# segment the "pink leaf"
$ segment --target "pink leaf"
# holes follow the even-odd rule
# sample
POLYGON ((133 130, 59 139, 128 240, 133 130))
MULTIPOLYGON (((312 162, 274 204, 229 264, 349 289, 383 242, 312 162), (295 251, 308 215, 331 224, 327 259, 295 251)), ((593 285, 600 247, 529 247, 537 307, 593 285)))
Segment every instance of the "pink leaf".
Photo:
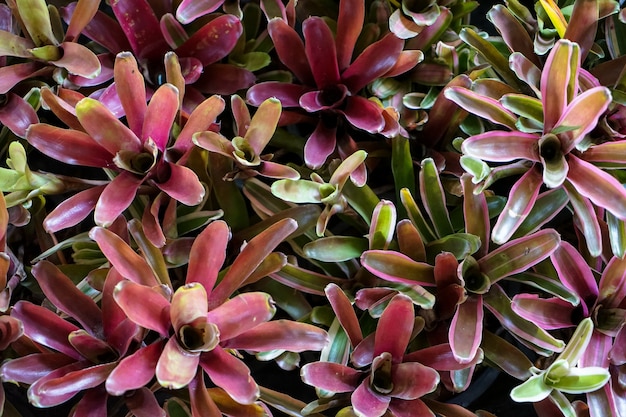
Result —
POLYGON ((332 32, 325 22, 321 18, 313 16, 308 18, 303 22, 302 27, 303 33, 306 41, 305 48, 306 55, 316 84, 319 89, 324 89, 333 85, 339 84, 340 80, 335 43, 332 32))
POLYGON ((92 299, 77 288, 71 280, 64 274, 52 263, 44 260, 39 262, 32 268, 32 272, 41 288, 48 299, 60 310, 77 320, 92 335, 98 337, 102 337, 102 314, 100 309, 92 299))
POLYGON ((130 206, 135 197, 136 193, 144 179, 128 171, 123 171, 108 184, 103 190, 95 208, 94 219, 97 225, 104 227, 110 226, 115 220, 119 216, 130 206))
POLYGON ((358 385, 362 377, 362 372, 338 363, 326 362, 313 362, 303 366, 300 372, 302 380, 307 384, 326 390, 337 393, 346 392, 352 392, 358 385))
POLYGON ((483 316, 483 303, 482 296, 472 295, 465 302, 459 305, 450 325, 449 332, 449 338, 450 346, 456 359, 462 363, 468 363, 475 357, 482 338, 483 316))
POLYGON ((156 366, 164 346, 164 341, 158 341, 139 349, 134 353, 122 359, 116 368, 111 372, 106 381, 106 389, 111 395, 120 396, 129 391, 138 389, 149 383, 155 375, 156 366))
POLYGON ((138 67, 137 62, 130 52, 121 52, 115 57, 114 72, 116 91, 125 113, 128 124, 137 137, 141 137, 147 105, 146 91, 143 77, 138 67))
POLYGON ((267 351, 276 349, 285 350, 292 352, 301 352, 309 350, 314 351, 321 351, 328 343, 328 335, 324 330, 312 325, 285 320, 274 320, 260 324, 249 330, 229 340, 223 341, 222 346, 237 349, 257 351, 267 351))
POLYGON ((272 318, 276 311, 273 301, 268 294, 257 292, 239 294, 206 314, 207 320, 218 327, 220 335, 220 340, 224 342, 250 330, 266 322, 272 318))
POLYGON ((365 6, 363 2, 359 0, 344 0, 339 3, 339 14, 337 22, 337 32, 335 41, 337 48, 337 59, 340 71, 342 71, 350 66, 355 45, 363 27, 363 23, 365 15, 365 6))
POLYGON ((282 63, 293 72, 296 77, 305 85, 314 85, 314 80, 305 51, 304 43, 295 30, 291 27, 281 18, 274 18, 268 22, 268 32, 273 41, 276 52, 282 63))
POLYGON ((77 130, 69 129, 64 129, 50 125, 41 123, 37 123, 30 126, 26 131, 26 137, 29 143, 46 155, 50 157, 68 164, 97 167, 111 167, 113 164, 113 155, 95 141, 87 134, 77 130))
POLYGON ((178 111, 178 89, 171 84, 167 83, 158 88, 152 97, 147 107, 144 120, 141 137, 142 141, 146 141, 150 138, 154 141, 158 149, 163 153, 168 144, 173 123, 178 111))
POLYGON ((16 136, 23 138, 26 136, 27 128, 33 124, 39 123, 39 119, 35 111, 31 105, 22 98, 13 93, 8 93, 4 103, 0 107, 0 123, 4 125, 12 131, 16 136))
POLYGON ((170 304, 160 292, 150 287, 138 284, 131 281, 124 280, 117 284, 113 293, 114 299, 130 320, 145 328, 156 331, 162 335, 167 336, 171 327, 170 316, 170 304))
POLYGON ((353 348, 359 344, 362 340, 363 336, 358 319, 348 298, 338 285, 334 284, 328 284, 325 289, 325 293, 336 316, 349 338, 351 345, 353 348))
POLYGON ((62 202, 53 209, 46 217, 43 224, 45 229, 48 233, 54 233, 60 230, 76 225, 86 218, 94 209, 101 194, 105 186, 97 186, 78 193, 62 202))
POLYGON ((222 388, 236 401, 242 404, 252 404, 259 396, 259 387, 250 375, 250 371, 244 362, 228 353, 219 346, 212 351, 201 354, 200 364, 209 376, 214 384, 222 388))
POLYGON ((204 66, 215 63, 229 54, 233 49, 243 30, 242 24, 236 16, 230 15, 221 15, 208 23, 198 30, 184 43, 175 50, 176 54, 180 57, 193 57, 199 59, 204 66))
POLYGON ((374 351, 374 357, 378 356, 385 352, 390 353, 394 364, 401 362, 409 342, 410 337, 412 333, 415 317, 413 304, 410 298, 402 294, 398 294, 392 299, 383 312, 379 320, 376 331, 374 351))

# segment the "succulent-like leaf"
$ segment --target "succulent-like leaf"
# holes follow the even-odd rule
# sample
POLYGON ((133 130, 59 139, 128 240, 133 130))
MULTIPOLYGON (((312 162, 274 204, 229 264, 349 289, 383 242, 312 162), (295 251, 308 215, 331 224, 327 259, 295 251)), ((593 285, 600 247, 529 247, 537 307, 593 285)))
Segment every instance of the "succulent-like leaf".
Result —
POLYGON ((352 392, 358 384, 362 376, 362 372, 338 363, 328 362, 313 362, 303 366, 300 372, 301 377, 304 382, 310 385, 324 389, 335 393, 346 392, 352 392))
POLYGON ((483 317, 484 316, 482 296, 470 296, 466 301, 459 305, 450 325, 448 337, 451 349, 456 359, 462 363, 468 363, 476 356, 482 337, 483 317))
POLYGON ((545 229, 531 235, 513 240, 486 255, 478 261, 481 272, 488 276, 492 284, 505 277, 519 272, 523 272, 549 256, 558 248, 561 240, 559 235, 554 229, 545 229))
POLYGON ((425 263, 417 262, 406 256, 400 253, 392 251, 374 250, 370 250, 363 253, 361 257, 361 264, 369 271, 383 279, 393 282, 415 285, 434 285, 434 280, 433 267, 425 263))
POLYGON ((487 119, 493 123, 505 126, 511 129, 515 128, 516 117, 497 100, 490 97, 478 94, 468 89, 460 87, 451 87, 444 92, 446 98, 453 101, 465 110, 478 116, 487 119))
POLYGON ((626 191, 620 183, 612 176, 596 167, 577 157, 570 155, 568 162, 570 169, 570 173, 568 179, 582 196, 589 198, 593 203, 610 211, 618 218, 623 219, 626 208, 626 191))
POLYGON ((271 298, 268 294, 257 292, 250 292, 237 295, 220 306, 208 312, 207 317, 209 322, 216 325, 219 330, 219 336, 221 341, 227 341, 244 333, 269 320, 274 316, 276 309, 271 298))
POLYGON ((555 338, 536 325, 516 315, 511 308, 511 301, 500 287, 497 284, 492 286, 490 290, 484 297, 485 305, 491 313, 495 315, 502 325, 514 335, 519 340, 524 341, 539 353, 546 355, 550 352, 561 352, 565 346, 564 342, 555 338))
POLYGON ((299 80, 306 85, 313 85, 315 81, 312 74, 305 51, 304 43, 296 31, 281 18, 272 18, 268 24, 268 32, 273 41, 278 55, 281 61, 286 67, 290 69, 299 80))
POLYGON ((303 34, 306 41, 305 46, 305 52, 315 81, 318 88, 323 89, 339 83, 340 77, 337 59, 337 53, 332 32, 325 22, 319 17, 314 16, 305 20, 302 25, 303 34))
POLYGON ((224 0, 203 0, 199 1, 183 0, 178 7, 176 13, 176 17, 181 23, 186 24, 190 23, 196 19, 206 14, 208 14, 218 9, 224 2, 224 0))
POLYGON ((519 159, 524 159, 532 161, 539 161, 538 147, 537 143, 539 139, 536 135, 517 131, 508 132, 502 131, 491 131, 486 133, 473 136, 463 141, 462 146, 463 153, 466 155, 488 161, 499 162, 507 162, 519 159))
POLYGON ((205 66, 217 62, 229 54, 233 49, 243 31, 242 25, 239 19, 232 15, 222 15, 207 23, 198 30, 184 43, 179 47, 175 51, 179 57, 193 57, 199 60, 205 66))
POLYGON ((53 264, 48 261, 41 261, 32 268, 32 272, 43 291, 46 296, 56 307, 76 320, 93 336, 102 337, 102 314, 100 309, 92 299, 79 290, 69 278, 64 274, 53 264))
POLYGON ((242 404, 251 404, 260 396, 259 387, 250 375, 250 371, 243 361, 232 355, 221 348, 218 347, 210 352, 204 353, 201 357, 200 364, 209 376, 214 384, 222 388, 236 401, 242 404))
POLYGON ((209 296, 209 306, 215 306, 222 304, 249 276, 270 252, 297 228, 297 224, 294 220, 289 218, 280 220, 255 237, 247 243, 224 276, 221 282, 217 285, 209 296))
POLYGON ((544 111, 544 132, 551 132, 563 114, 572 96, 577 90, 577 74, 580 66, 579 47, 577 44, 565 40, 561 40, 555 44, 549 55, 542 73, 541 86, 541 93, 544 111))
POLYGON ((380 317, 375 335, 373 355, 376 357, 384 353, 389 353, 394 364, 401 363, 412 332, 415 318, 413 304, 407 296, 399 294, 392 298, 380 317))
POLYGON ((507 203, 504 208, 492 230, 492 239, 495 243, 504 244, 512 236, 515 231, 528 215, 534 204, 537 199, 542 181, 541 174, 536 171, 533 167, 518 180, 512 188, 509 194, 507 203))
POLYGON ((40 123, 30 125, 26 132, 26 137, 30 144, 47 155, 55 159, 69 164, 76 165, 99 167, 106 167, 111 165, 113 156, 110 152, 95 141, 87 134, 78 130, 68 129, 64 129, 51 125, 40 123))
POLYGON ((163 335, 168 335, 171 326, 170 315, 170 303, 161 292, 156 289, 125 280, 118 283, 115 288, 113 295, 115 300, 126 314, 130 320, 145 328, 151 329, 156 331, 163 335), (143 302, 138 302, 138 300, 143 300, 143 302))
POLYGON ((430 218, 439 237, 443 237, 454 233, 449 217, 448 211, 446 205, 446 199, 436 166, 432 158, 427 158, 422 161, 422 169, 419 176, 420 191, 424 199, 424 204, 430 218))

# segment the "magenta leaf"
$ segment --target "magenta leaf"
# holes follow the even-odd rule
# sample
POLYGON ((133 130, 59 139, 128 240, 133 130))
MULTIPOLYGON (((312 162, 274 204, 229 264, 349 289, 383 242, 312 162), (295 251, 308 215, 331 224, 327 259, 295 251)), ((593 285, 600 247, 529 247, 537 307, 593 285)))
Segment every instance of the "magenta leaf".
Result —
POLYGON ((392 360, 394 364, 401 362, 409 342, 409 339, 412 333, 415 317, 413 304, 410 298, 402 294, 398 294, 392 298, 380 317, 376 332, 374 348, 374 357, 386 352, 391 354, 392 360))
POLYGON ((174 52, 180 57, 193 57, 198 59, 205 66, 212 64, 222 59, 232 51, 243 30, 242 24, 238 18, 232 15, 222 15, 211 21, 198 30, 184 43, 174 52))
POLYGON ((117 284, 113 293, 114 299, 130 320, 145 328, 157 331, 164 336, 168 335, 171 326, 170 317, 170 303, 165 298, 162 293, 153 288, 144 286, 128 280, 124 280, 117 284))
POLYGON ((95 227, 90 232, 90 237, 97 243, 101 250, 110 262, 122 276, 136 283, 150 287, 159 284, 152 270, 146 261, 136 253, 117 235, 111 231, 100 227, 95 227))
POLYGON ((46 260, 38 262, 32 269, 32 272, 47 298, 60 310, 77 320, 92 335, 98 337, 102 337, 102 314, 100 309, 92 299, 77 288, 74 283, 53 264, 46 260))
POLYGON ((332 32, 325 22, 325 21, 318 17, 314 16, 305 20, 302 25, 303 34, 306 41, 305 48, 305 52, 316 84, 319 89, 324 89, 339 84, 340 79, 335 42, 332 32))
POLYGON ((326 362, 313 362, 303 366, 300 373, 303 381, 308 384, 326 390, 337 393, 346 392, 352 392, 359 383, 362 376, 362 372, 338 363, 326 362))
MULTIPOLYGON (((295 76, 305 85, 314 85, 314 80, 305 51, 304 43, 296 31, 281 18, 273 18, 268 24, 268 31, 281 62, 294 73, 295 76)), ((284 102, 283 106, 288 106, 284 102)))
POLYGON ((29 143, 42 152, 50 157, 68 164, 97 167, 106 167, 112 165, 113 155, 103 147, 93 140, 89 135, 78 130, 60 128, 55 126, 41 123, 30 124, 25 133, 29 143))
POLYGON ((259 388, 255 381, 251 378, 249 369, 241 360, 231 355, 218 346, 215 350, 201 354, 200 364, 209 376, 213 383, 222 388, 236 401, 242 404, 252 404, 259 396, 259 388))
POLYGON ((476 355, 482 338, 483 316, 484 314, 482 296, 468 296, 467 300, 459 305, 450 325, 449 332, 449 338, 450 346, 455 358, 462 363, 469 363, 476 355))
POLYGON ((118 396, 132 390, 138 389, 149 383, 155 375, 155 371, 158 360, 163 350, 164 345, 164 341, 157 341, 145 347, 141 348, 134 353, 122 359, 116 368, 111 372, 106 381, 106 388, 108 393, 118 396))

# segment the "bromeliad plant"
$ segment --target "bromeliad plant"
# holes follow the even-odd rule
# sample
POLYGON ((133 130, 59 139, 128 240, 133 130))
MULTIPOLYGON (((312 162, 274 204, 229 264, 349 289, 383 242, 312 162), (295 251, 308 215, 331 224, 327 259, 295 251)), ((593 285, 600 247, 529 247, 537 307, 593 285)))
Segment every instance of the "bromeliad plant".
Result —
POLYGON ((481 21, 476 0, 185 1, 7 0, 0 4, 0 263, 0 415, 217 417, 222 416, 451 416, 626 417, 626 123, 626 10, 616 0, 512 0, 492 7, 481 21))

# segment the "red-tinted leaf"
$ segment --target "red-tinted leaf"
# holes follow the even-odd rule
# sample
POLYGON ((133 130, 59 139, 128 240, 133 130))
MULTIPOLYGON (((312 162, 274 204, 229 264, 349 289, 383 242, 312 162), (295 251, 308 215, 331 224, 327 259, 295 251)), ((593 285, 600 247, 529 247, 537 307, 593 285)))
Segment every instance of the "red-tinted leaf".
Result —
POLYGON ((165 298, 162 293, 152 288, 129 281, 125 280, 118 283, 115 288, 113 295, 115 300, 130 320, 145 328, 153 330, 158 332, 164 336, 168 335, 171 326, 170 315, 170 303, 165 298))
POLYGON ((390 302, 383 312, 379 320, 376 331, 374 351, 374 356, 378 356, 386 352, 392 355, 393 364, 400 363, 407 347, 413 328, 415 317, 413 304, 410 298, 401 294, 397 294, 390 302))
POLYGON ((68 340, 68 334, 80 328, 61 318, 48 309, 23 301, 19 301, 13 308, 11 315, 21 321, 24 327, 24 334, 34 341, 50 348, 58 351, 76 360, 83 359, 71 345, 68 340))
POLYGON ((31 124, 26 131, 26 137, 30 144, 45 154, 54 159, 73 165, 77 165, 99 167, 107 167, 112 166, 113 155, 95 141, 87 134, 77 130, 69 129, 64 129, 43 123, 31 124))
POLYGON ((102 337, 102 314, 100 309, 92 299, 77 288, 72 281, 53 264, 45 260, 39 262, 32 268, 32 272, 41 288, 48 299, 60 310, 77 320, 92 335, 98 337, 102 337))
POLYGON ((392 34, 388 34, 380 40, 368 46, 341 75, 341 79, 348 87, 354 95, 367 85, 388 72, 396 63, 404 45, 404 41, 392 34))
POLYGON ((339 84, 340 78, 337 60, 337 55, 333 35, 330 29, 324 21, 318 17, 309 17, 303 22, 302 27, 303 33, 306 41, 305 48, 306 55, 315 81, 318 88, 322 89, 339 84))
POLYGON ((296 31, 281 18, 273 18, 268 24, 268 31, 273 42, 280 61, 293 72, 296 77, 305 85, 314 85, 314 80, 305 51, 304 43, 296 31))
POLYGON ((313 362, 303 366, 300 373, 303 381, 308 384, 322 389, 337 393, 344 392, 352 392, 358 385, 362 376, 362 372, 338 363, 326 362, 313 362))
POLYGON ((243 30, 242 24, 236 16, 230 15, 222 15, 211 21, 198 30, 184 43, 175 51, 179 57, 194 57, 200 60, 204 66, 214 63, 222 59, 232 51, 243 30))
POLYGON ((155 369, 164 346, 164 341, 157 341, 145 347, 141 348, 131 355, 124 358, 110 374, 106 381, 106 390, 112 395, 119 396, 129 391, 141 388, 149 383, 155 375, 155 369))
POLYGON ((22 98, 13 93, 9 93, 6 98, 6 100, 0 108, 0 123, 10 129, 17 137, 25 138, 28 127, 39 122, 39 120, 35 111, 31 105, 22 98))
POLYGON ((160 59, 168 49, 168 45, 160 34, 160 27, 159 22, 151 6, 147 0, 114 0, 110 5, 130 44, 135 56, 141 59, 160 59))
POLYGON ((244 362, 228 353, 219 346, 215 350, 201 354, 200 364, 209 376, 214 384, 222 388, 236 401, 242 404, 252 404, 259 396, 259 387, 250 375, 250 371, 244 362))

